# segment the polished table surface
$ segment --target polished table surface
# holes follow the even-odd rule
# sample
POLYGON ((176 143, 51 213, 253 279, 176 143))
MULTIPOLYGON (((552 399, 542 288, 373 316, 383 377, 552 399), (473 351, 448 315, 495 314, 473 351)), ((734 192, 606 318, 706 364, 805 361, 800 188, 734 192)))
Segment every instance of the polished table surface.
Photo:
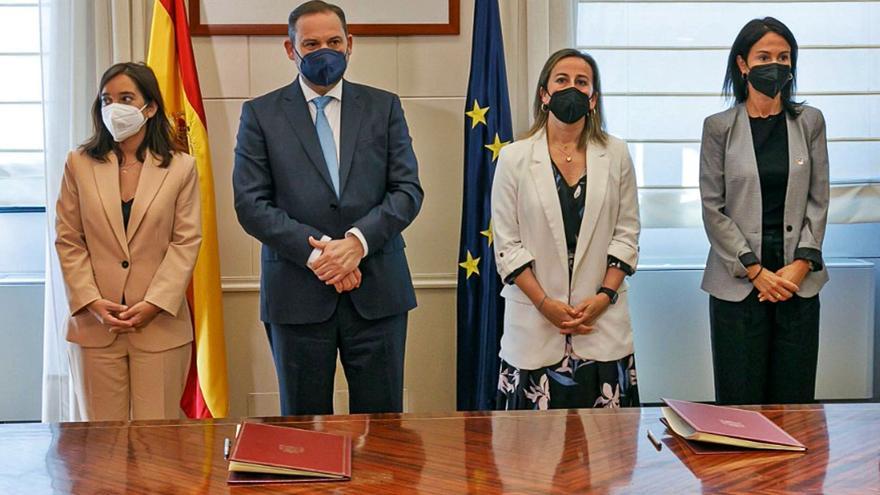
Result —
POLYGON ((658 408, 606 410, 566 410, 543 412, 517 412, 335 416, 251 419, 257 421, 350 435, 353 441, 353 479, 348 482, 230 487, 226 485, 226 463, 223 458, 224 438, 233 435, 236 420, 112 423, 14 424, 0 426, 0 494, 68 493, 132 494, 137 493, 257 493, 267 491, 287 493, 434 493, 448 495, 463 493, 786 493, 880 493, 880 404, 838 404, 805 406, 765 406, 758 409, 810 448, 806 453, 754 453, 731 455, 695 455, 664 432, 658 408), (659 452, 646 437, 648 428, 663 444, 659 452))

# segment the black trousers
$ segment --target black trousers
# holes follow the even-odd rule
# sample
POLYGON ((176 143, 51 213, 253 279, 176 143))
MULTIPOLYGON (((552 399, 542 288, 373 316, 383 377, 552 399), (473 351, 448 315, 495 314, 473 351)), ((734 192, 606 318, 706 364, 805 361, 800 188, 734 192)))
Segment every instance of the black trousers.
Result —
MULTIPOLYGON (((716 402, 722 404, 806 403, 814 402, 818 352, 820 304, 818 296, 803 298, 796 295, 781 303, 759 302, 756 288, 741 302, 724 301, 710 296, 710 320, 716 402)), ((772 232, 762 237, 762 265, 767 269, 775 271, 784 266, 782 234, 772 232)))
POLYGON ((403 373, 407 320, 407 313, 374 320, 366 320, 358 314, 347 294, 343 294, 333 315, 328 321, 316 324, 294 325, 265 323, 278 379, 282 415, 321 415, 333 413, 334 382, 338 352, 349 387, 349 409, 352 414, 363 413, 402 412, 403 373))

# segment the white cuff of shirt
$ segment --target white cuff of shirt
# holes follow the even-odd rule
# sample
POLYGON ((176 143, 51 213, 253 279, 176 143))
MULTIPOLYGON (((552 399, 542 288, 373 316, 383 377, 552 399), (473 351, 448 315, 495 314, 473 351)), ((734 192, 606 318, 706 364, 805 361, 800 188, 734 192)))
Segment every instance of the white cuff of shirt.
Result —
POLYGON ((363 248, 364 252, 364 258, 369 254, 369 248, 365 237, 359 228, 353 227, 346 232, 346 236, 351 235, 355 236, 360 242, 363 248))
MULTIPOLYGON (((323 250, 316 248, 314 248, 309 257, 307 261, 307 266, 311 269, 313 264, 320 256, 323 252, 323 250)), ((323 235, 320 241, 324 242, 332 240, 329 236, 323 235)))

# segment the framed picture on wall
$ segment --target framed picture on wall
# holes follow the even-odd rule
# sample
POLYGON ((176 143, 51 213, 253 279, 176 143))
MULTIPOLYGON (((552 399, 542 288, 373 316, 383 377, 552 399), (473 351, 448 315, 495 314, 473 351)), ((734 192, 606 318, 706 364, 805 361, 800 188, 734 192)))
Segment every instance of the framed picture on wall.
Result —
MULTIPOLYGON (((329 0, 345 11, 349 31, 356 35, 379 36, 427 35, 459 35, 460 0, 329 0)), ((240 0, 190 0, 190 29, 192 34, 201 36, 220 35, 287 35, 287 19, 290 12, 302 0, 259 0, 245 3, 240 0)))

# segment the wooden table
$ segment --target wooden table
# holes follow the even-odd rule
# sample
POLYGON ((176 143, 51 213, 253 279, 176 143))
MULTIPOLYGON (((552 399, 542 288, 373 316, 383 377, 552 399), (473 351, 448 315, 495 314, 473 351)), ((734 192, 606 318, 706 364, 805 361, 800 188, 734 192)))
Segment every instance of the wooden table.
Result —
POLYGON ((457 413, 442 415, 396 415, 263 418, 264 422, 347 434, 353 437, 353 479, 349 482, 261 487, 227 487, 223 448, 224 438, 233 435, 235 420, 114 423, 24 424, 0 426, 0 494, 69 493, 257 493, 270 490, 287 493, 433 493, 447 495, 471 492, 486 493, 687 493, 880 493, 880 404, 840 404, 820 406, 765 406, 759 410, 809 447, 806 454, 694 455, 668 436, 659 421, 659 408, 533 412, 457 413), (665 445, 658 452, 645 436, 649 427, 665 445))

